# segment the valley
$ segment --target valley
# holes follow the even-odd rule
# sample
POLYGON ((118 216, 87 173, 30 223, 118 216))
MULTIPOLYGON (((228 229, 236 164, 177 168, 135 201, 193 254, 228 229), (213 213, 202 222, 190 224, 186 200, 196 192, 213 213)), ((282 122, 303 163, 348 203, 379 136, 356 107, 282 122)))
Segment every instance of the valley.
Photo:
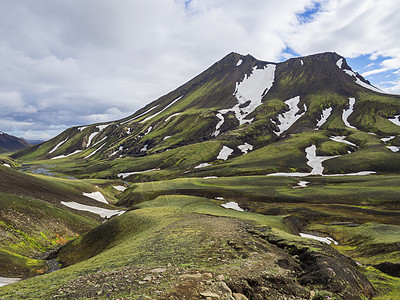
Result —
POLYGON ((0 157, 0 228, 0 277, 24 279, 0 288, 0 299, 56 299, 86 298, 107 299, 327 299, 397 299, 400 292, 400 150, 400 96, 382 93, 349 67, 343 57, 335 53, 323 53, 276 63, 258 61, 251 56, 232 53, 184 85, 152 102, 132 115, 117 121, 69 128, 49 141, 0 157), (60 264, 61 269, 51 273, 50 261, 60 264))

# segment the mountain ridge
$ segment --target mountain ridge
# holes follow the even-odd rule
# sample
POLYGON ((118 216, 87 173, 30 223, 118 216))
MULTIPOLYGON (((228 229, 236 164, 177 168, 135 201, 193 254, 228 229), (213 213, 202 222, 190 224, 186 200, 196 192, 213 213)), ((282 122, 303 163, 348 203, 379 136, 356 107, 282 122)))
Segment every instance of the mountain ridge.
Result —
POLYGON ((0 131, 0 153, 12 152, 26 148, 33 145, 28 142, 22 139, 8 134, 0 131))

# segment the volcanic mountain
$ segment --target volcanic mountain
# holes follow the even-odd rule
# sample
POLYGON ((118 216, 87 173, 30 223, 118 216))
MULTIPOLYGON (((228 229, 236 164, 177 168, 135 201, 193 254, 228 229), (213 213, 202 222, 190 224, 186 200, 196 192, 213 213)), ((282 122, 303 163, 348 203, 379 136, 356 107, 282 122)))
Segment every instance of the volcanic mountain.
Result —
POLYGON ((28 160, 74 161, 74 167, 62 170, 78 176, 96 176, 102 178, 128 177, 132 180, 143 178, 161 179, 170 178, 197 171, 210 175, 266 174, 278 172, 350 173, 364 171, 390 172, 399 170, 398 154, 400 143, 400 97, 383 93, 350 68, 343 57, 335 53, 325 53, 291 59, 280 63, 262 62, 253 57, 231 53, 185 84, 147 105, 130 116, 118 121, 70 128, 47 142, 17 153, 13 157, 28 160), (314 170, 307 162, 306 147, 316 146, 308 149, 310 157, 327 156, 324 170, 314 170))

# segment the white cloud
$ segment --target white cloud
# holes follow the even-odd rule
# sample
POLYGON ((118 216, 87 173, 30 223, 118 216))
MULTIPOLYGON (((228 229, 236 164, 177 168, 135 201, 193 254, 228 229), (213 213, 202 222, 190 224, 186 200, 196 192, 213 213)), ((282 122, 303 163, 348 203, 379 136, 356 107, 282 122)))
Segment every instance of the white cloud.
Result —
MULTIPOLYGON (((0 111, 0 121, 11 117, 17 122, 32 122, 35 126, 36 135, 57 133, 69 126, 92 122, 108 121, 126 116, 187 81, 230 52, 249 53, 262 60, 275 61, 283 57, 282 52, 288 45, 302 55, 327 51, 335 51, 346 56, 369 54, 372 61, 380 57, 391 57, 375 67, 375 74, 386 68, 398 68, 400 55, 398 40, 400 33, 399 5, 397 0, 283 0, 279 1, 239 0, 137 0, 83 0, 79 1, 59 0, 21 0, 0 2, 0 90, 0 105, 7 108, 0 111), (319 4, 320 11, 306 19, 309 23, 301 23, 296 15, 311 9, 315 4, 319 4)), ((14 126, 14 134, 24 134, 23 127, 14 126)))

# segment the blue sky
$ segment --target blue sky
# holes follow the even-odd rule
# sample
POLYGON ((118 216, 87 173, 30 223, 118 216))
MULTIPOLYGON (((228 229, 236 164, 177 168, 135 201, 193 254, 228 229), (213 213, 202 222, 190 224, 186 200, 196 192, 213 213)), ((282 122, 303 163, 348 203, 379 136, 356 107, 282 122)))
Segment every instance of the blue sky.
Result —
POLYGON ((114 120, 130 115, 145 105, 189 80, 232 51, 244 54, 250 54, 261 60, 278 62, 294 56, 303 56, 328 51, 333 51, 345 56, 350 66, 377 86, 388 92, 400 94, 400 44, 398 40, 400 33, 400 3, 396 0, 263 0, 189 0, 82 0, 78 1, 62 0, 0 1, 0 67, 3 71, 0 75, 0 131, 30 139, 49 139, 69 127, 74 126, 114 120))

